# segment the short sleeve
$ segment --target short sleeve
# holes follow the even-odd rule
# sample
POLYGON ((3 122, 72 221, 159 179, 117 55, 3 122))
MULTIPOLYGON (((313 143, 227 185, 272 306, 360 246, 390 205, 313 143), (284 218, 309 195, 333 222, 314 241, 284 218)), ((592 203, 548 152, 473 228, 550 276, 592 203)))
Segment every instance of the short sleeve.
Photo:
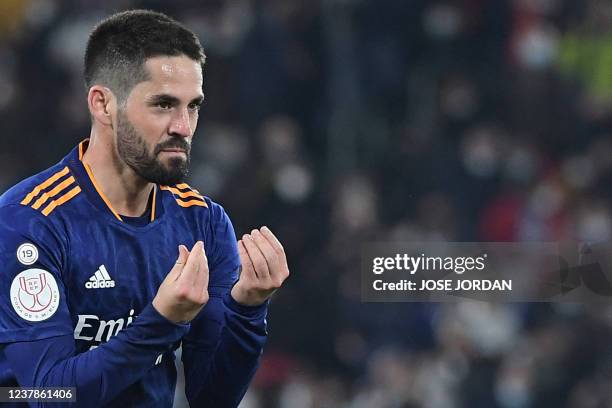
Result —
POLYGON ((237 246, 237 242, 233 226, 225 210, 219 205, 210 201, 210 225, 211 237, 210 247, 207 251, 209 261, 210 277, 209 288, 212 295, 222 292, 227 292, 234 284, 238 279, 240 265, 241 265, 237 246))
POLYGON ((47 218, 25 207, 11 205, 0 209, 0 343, 6 343, 38 340, 72 333, 71 320, 67 305, 65 289, 62 279, 62 268, 65 250, 62 240, 54 230, 47 218))

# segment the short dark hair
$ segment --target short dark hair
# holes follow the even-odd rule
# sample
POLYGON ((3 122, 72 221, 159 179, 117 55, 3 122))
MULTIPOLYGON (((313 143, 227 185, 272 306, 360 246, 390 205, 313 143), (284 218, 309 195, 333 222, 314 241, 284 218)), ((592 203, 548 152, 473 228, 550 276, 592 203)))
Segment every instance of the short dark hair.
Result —
POLYGON ((84 71, 85 83, 88 89, 95 84, 101 84, 110 88, 120 101, 124 101, 133 87, 137 84, 148 79, 149 75, 144 65, 147 59, 158 56, 175 56, 184 55, 199 63, 203 66, 206 58, 202 47, 196 35, 180 23, 165 14, 148 10, 130 10, 114 14, 100 22, 94 29, 89 37, 84 58, 84 71))

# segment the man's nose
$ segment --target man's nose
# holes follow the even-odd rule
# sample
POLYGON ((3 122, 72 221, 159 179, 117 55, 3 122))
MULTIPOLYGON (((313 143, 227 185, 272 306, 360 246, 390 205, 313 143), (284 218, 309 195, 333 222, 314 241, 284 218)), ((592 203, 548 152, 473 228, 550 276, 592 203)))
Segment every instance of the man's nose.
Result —
POLYGON ((169 134, 184 137, 188 137, 192 136, 192 131, 189 114, 187 109, 181 109, 183 110, 178 110, 172 119, 169 129, 169 134))

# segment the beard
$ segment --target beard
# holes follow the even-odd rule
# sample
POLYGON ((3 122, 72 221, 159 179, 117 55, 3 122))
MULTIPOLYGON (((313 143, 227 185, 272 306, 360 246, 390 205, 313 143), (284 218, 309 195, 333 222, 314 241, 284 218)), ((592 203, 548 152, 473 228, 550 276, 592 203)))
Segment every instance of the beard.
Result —
POLYGON ((189 174, 190 156, 190 144, 182 137, 174 137, 166 141, 155 146, 152 152, 145 140, 121 110, 118 110, 117 117, 118 121, 117 126, 117 151, 120 158, 138 175, 149 182, 161 185, 171 185, 178 184, 184 181, 189 174), (161 151, 170 148, 179 148, 185 151, 186 155, 186 159, 176 157, 170 158, 166 164, 162 163, 158 157, 161 151))

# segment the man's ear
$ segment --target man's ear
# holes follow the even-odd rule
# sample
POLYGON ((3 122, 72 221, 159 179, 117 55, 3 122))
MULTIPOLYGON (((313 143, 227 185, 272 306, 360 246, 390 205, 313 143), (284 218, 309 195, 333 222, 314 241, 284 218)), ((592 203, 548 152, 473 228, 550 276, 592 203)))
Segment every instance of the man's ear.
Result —
POLYGON ((109 88, 98 85, 94 85, 89 89, 88 96, 88 106, 90 113, 94 120, 104 125, 110 126, 112 123, 112 113, 116 108, 116 98, 109 88))

